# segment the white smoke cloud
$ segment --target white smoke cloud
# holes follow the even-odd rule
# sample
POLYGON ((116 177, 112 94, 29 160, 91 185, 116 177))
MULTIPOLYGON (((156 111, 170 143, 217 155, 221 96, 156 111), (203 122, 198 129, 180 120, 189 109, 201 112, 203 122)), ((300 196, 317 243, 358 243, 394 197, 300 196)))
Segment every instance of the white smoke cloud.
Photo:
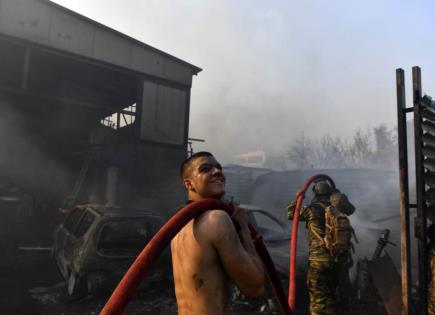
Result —
POLYGON ((207 143, 194 145, 196 150, 206 149, 215 153, 224 162, 231 162, 234 155, 244 150, 263 149, 269 152, 282 151, 301 130, 309 137, 317 137, 326 133, 336 136, 350 136, 356 129, 386 123, 390 128, 396 124, 395 68, 402 67, 407 70, 407 85, 409 90, 410 67, 414 65, 423 66, 423 87, 435 86, 435 63, 431 54, 435 44, 429 40, 435 23, 430 14, 435 6, 427 1, 416 4, 399 3, 395 1, 366 1, 362 2, 322 1, 287 2, 194 0, 181 2, 152 0, 148 1, 57 0, 56 2, 151 45, 205 69, 194 79, 191 98, 190 137, 205 138, 207 143))

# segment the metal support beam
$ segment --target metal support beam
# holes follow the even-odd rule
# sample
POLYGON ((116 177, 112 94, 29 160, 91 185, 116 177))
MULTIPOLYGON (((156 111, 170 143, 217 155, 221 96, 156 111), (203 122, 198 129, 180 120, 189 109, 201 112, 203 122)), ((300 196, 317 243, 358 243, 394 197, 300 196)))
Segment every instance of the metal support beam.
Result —
POLYGON ((200 142, 204 143, 205 141, 205 139, 191 138, 189 136, 188 141, 199 142, 200 142))
POLYGON ((136 116, 134 124, 134 128, 133 132, 134 132, 136 137, 140 139, 141 137, 141 130, 143 122, 142 120, 143 104, 144 83, 144 80, 140 79, 138 79, 137 84, 136 106, 136 116))
POLYGON ((399 151, 399 163, 400 185, 400 196, 401 242, 401 270, 402 292, 402 315, 410 315, 410 285, 411 281, 410 264, 410 245, 409 222, 409 194, 408 171, 407 142, 407 135, 406 112, 407 112, 405 94, 405 86, 404 71, 401 69, 396 69, 396 76, 397 100, 399 151))
POLYGON ((61 103, 74 106, 85 107, 93 109, 100 111, 105 111, 108 113, 113 113, 118 112, 127 115, 131 115, 135 116, 136 114, 135 112, 123 110, 114 107, 97 105, 92 103, 85 102, 72 99, 55 96, 34 92, 27 90, 12 88, 0 85, 0 92, 4 92, 14 94, 22 95, 48 101, 61 103))
POLYGON ((419 67, 412 67, 414 116, 415 148, 416 183, 417 193, 417 215, 415 228, 418 239, 418 247, 419 293, 420 300, 419 307, 419 314, 423 315, 427 315, 427 264, 426 241, 426 229, 427 225, 426 220, 426 207, 425 188, 423 176, 424 172, 424 158, 422 150, 423 146, 423 141, 422 120, 421 115, 422 107, 421 100, 422 94, 421 75, 421 71, 419 67))

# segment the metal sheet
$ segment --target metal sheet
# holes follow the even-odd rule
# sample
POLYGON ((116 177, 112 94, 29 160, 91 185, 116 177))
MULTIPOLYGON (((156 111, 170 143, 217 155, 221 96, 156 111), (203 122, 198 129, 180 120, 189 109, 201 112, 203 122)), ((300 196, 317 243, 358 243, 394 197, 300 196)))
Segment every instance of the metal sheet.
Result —
POLYGON ((426 200, 428 202, 431 204, 435 204, 435 189, 428 189, 425 194, 426 200))
POLYGON ((50 42, 54 47, 90 57, 93 55, 93 40, 95 29, 92 25, 63 12, 53 10, 50 34, 50 42))
POLYGON ((37 1, 21 0, 3 0, 0 14, 0 31, 9 35, 29 40, 37 41, 44 44, 48 44, 48 37, 50 26, 50 9, 45 5, 37 1))
POLYGON ((428 158, 433 159, 435 160, 435 148, 431 146, 427 145, 424 145, 422 149, 423 155, 428 158))
POLYGON ((426 120, 421 123, 421 125, 422 129, 427 132, 428 132, 433 136, 435 136, 435 124, 428 120, 426 120))
POLYGON ((426 144, 430 146, 435 148, 435 136, 430 135, 432 134, 426 133, 424 134, 423 135, 423 140, 424 144, 426 144))
POLYGON ((433 108, 432 107, 432 100, 430 96, 426 95, 424 95, 421 99, 421 103, 422 107, 429 109, 433 108))
POLYGON ((368 268, 371 279, 384 305, 388 315, 398 315, 402 313, 402 305, 400 301, 402 300, 401 283, 401 279, 391 258, 387 253, 379 259, 368 262, 368 268))
POLYGON ((152 51, 148 50, 141 46, 137 45, 133 45, 131 52, 131 66, 136 69, 143 72, 150 73, 151 75, 162 76, 164 63, 165 63, 164 57, 159 55, 152 51))
POLYGON ((425 168, 431 172, 435 172, 435 160, 429 159, 425 159, 423 162, 423 164, 424 168, 425 168))
POLYGON ((422 110, 422 117, 429 120, 434 122, 435 120, 435 112, 434 114, 433 110, 429 109, 425 108, 427 109, 422 110))
POLYGON ((435 221, 435 204, 433 205, 429 205, 426 210, 427 217, 433 221, 434 219, 435 221))
POLYGON ((435 189, 435 173, 428 171, 430 172, 426 172, 423 177, 424 179, 425 184, 431 187, 434 187, 435 189))
POLYGON ((173 78, 178 81, 182 82, 186 82, 187 80, 191 80, 192 76, 192 74, 191 70, 184 67, 180 64, 172 60, 167 60, 164 67, 163 68, 163 76, 166 78, 173 78))
POLYGON ((153 82, 145 81, 143 84, 142 107, 141 115, 141 119, 140 136, 141 140, 150 141, 154 140, 155 118, 156 114, 157 100, 157 84, 153 82))
POLYGON ((154 140, 159 142, 182 145, 185 137, 184 133, 186 121, 186 92, 178 89, 160 85, 158 88, 158 105, 156 109, 156 114, 155 119, 156 119, 154 135, 154 140))
POLYGON ((131 45, 126 39, 120 38, 115 34, 103 29, 97 29, 94 36, 94 57, 101 60, 118 65, 126 67, 130 66, 131 45))
POLYGON ((37 43, 113 64, 146 74, 190 86, 192 81, 192 75, 198 73, 201 69, 159 50, 145 44, 84 17, 78 15, 58 5, 42 0, 2 0, 0 14, 0 34, 5 34, 21 39, 30 40, 37 43))
POLYGON ((426 215, 425 190, 423 178, 425 161, 424 161, 421 144, 422 144, 422 128, 424 131, 424 126, 435 129, 435 125, 426 120, 423 124, 422 122, 421 111, 424 107, 421 103, 422 94, 421 71, 420 67, 413 67, 412 70, 413 94, 414 114, 415 159, 416 171, 417 204, 417 216, 421 222, 421 232, 418 239, 418 282, 419 280, 418 294, 420 298, 420 306, 421 315, 427 315, 427 309, 425 306, 427 305, 427 247, 426 228, 427 224, 426 215))

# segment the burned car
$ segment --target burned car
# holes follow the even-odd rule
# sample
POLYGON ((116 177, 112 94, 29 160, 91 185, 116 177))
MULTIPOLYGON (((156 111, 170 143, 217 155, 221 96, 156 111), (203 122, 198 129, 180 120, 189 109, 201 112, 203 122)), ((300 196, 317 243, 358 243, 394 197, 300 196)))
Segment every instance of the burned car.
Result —
MULTIPOLYGON (((287 278, 289 274, 290 246, 291 227, 292 221, 282 220, 279 219, 269 212, 251 205, 240 205, 247 210, 248 220, 262 236, 265 245, 275 265, 276 269, 281 276, 287 278)), ((299 239, 297 247, 297 273, 301 274, 305 273, 306 266, 306 262, 308 258, 308 248, 303 241, 307 236, 306 229, 299 229, 299 239)))
MULTIPOLYGON (((147 243, 163 224, 164 220, 158 215, 143 210, 92 205, 85 205, 76 207, 69 212, 64 222, 55 230, 53 250, 52 254, 66 282, 68 295, 72 297, 80 297, 88 293, 93 294, 102 289, 110 289, 114 288, 133 261, 147 243)), ((159 259, 152 270, 150 276, 158 276, 170 267, 170 259, 167 251, 159 259)))

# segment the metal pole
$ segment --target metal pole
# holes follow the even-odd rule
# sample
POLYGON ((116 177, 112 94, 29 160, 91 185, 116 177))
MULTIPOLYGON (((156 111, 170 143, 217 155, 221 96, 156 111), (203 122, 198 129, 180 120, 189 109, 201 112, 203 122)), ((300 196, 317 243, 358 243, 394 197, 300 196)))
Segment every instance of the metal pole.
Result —
POLYGON ((401 263, 402 297, 402 315, 410 315, 409 305, 410 307, 410 285, 411 281, 410 266, 410 251, 409 218, 409 194, 408 171, 407 140, 406 109, 405 88, 404 71, 401 69, 396 69, 396 76, 397 100, 398 126, 399 163, 400 187, 400 202, 401 246, 401 263))
POLYGON ((421 123, 422 123, 421 112, 421 98, 422 94, 421 77, 421 71, 419 67, 412 67, 413 81, 413 92, 414 114, 415 146, 416 183, 417 193, 417 214, 415 230, 418 238, 418 255, 419 289, 419 295, 420 299, 419 308, 419 314, 423 315, 427 315, 427 264, 426 241, 426 203, 425 199, 424 170, 423 164, 424 158, 422 150, 423 146, 422 134, 423 134, 421 123))

